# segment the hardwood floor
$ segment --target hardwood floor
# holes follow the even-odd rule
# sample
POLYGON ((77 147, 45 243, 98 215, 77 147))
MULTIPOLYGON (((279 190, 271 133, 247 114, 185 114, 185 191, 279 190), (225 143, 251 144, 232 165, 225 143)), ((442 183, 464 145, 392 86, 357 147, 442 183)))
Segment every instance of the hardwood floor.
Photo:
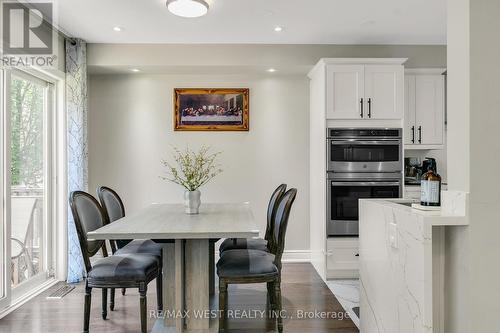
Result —
MULTIPOLYGON (((352 333, 359 331, 349 318, 337 319, 320 319, 320 315, 340 316, 346 314, 336 299, 314 270, 310 264, 285 264, 283 268, 283 279, 282 284, 283 304, 287 317, 284 321, 284 332, 296 333, 313 332, 352 333), (312 318, 298 319, 302 311, 308 311, 312 318)), ((82 331, 83 317, 83 285, 79 284, 75 290, 60 300, 46 300, 49 290, 0 320, 0 332, 21 333, 70 333, 82 331)), ((140 331, 139 302, 138 290, 129 289, 124 297, 120 292, 116 293, 115 311, 108 311, 108 320, 101 320, 101 290, 95 290, 92 294, 92 304, 90 324, 90 332, 95 333, 108 332, 106 333, 136 332, 140 331)), ((259 285, 231 285, 229 289, 229 310, 242 310, 241 314, 255 314, 257 310, 265 310, 266 296, 265 284, 259 285)), ((273 332, 272 320, 257 318, 228 318, 228 332, 247 333, 273 332)), ((148 292, 148 309, 152 310, 156 309, 156 300, 154 292, 154 282, 148 292)), ((212 308, 217 308, 217 294, 211 300, 212 308)), ((155 319, 149 317, 148 328, 152 329, 155 319)))

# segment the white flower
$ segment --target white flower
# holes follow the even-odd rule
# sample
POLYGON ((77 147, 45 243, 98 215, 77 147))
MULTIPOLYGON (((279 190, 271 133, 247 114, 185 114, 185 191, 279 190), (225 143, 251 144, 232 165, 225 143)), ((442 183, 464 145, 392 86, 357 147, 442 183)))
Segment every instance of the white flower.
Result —
POLYGON ((182 151, 175 147, 173 157, 177 166, 174 166, 166 160, 162 160, 162 164, 167 168, 167 177, 161 177, 162 179, 167 180, 180 185, 191 191, 197 190, 200 187, 222 172, 217 162, 217 158, 222 152, 210 153, 210 147, 202 146, 198 152, 192 151, 188 147, 183 151, 182 151))

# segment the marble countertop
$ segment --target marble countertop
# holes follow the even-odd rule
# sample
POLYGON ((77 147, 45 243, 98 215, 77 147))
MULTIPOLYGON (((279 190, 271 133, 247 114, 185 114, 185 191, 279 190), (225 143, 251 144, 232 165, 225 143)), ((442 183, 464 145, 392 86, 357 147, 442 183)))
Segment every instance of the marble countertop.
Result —
POLYGON ((424 222, 429 223, 433 226, 455 226, 468 225, 468 219, 461 209, 451 209, 443 207, 440 211, 426 211, 415 209, 411 207, 412 200, 404 199, 360 199, 365 200, 390 208, 407 212, 424 220, 424 222))

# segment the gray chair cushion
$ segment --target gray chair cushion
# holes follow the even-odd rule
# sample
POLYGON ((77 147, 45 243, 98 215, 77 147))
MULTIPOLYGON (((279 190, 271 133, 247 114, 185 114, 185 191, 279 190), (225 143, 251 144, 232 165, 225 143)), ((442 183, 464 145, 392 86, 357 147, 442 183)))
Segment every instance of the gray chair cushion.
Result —
POLYGON ((161 258, 162 250, 162 245, 156 243, 151 240, 142 240, 138 239, 132 241, 122 248, 116 251, 115 255, 128 254, 150 254, 154 256, 159 260, 161 258))
POLYGON ((228 250, 219 260, 217 264, 217 274, 221 277, 247 277, 267 275, 278 275, 278 270, 274 263, 274 255, 272 254, 257 250, 250 250, 238 249, 236 250, 228 250))
POLYGON ((256 239, 234 238, 230 238, 232 239, 227 239, 223 241, 219 248, 220 254, 228 250, 239 249, 247 249, 258 250, 268 252, 267 241, 260 238, 256 239))
POLYGON ((92 267, 92 268, 88 274, 89 281, 104 282, 146 281, 148 276, 158 271, 158 260, 153 256, 137 254, 130 254, 128 255, 115 255, 98 260, 92 267))

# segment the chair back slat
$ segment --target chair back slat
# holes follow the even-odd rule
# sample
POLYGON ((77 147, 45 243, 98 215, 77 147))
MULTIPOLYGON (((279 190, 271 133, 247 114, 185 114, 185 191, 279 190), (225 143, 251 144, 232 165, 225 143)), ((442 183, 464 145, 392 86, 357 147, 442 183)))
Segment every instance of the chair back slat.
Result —
POLYGON ((105 240, 88 240, 87 233, 102 227, 107 224, 106 217, 101 207, 95 198, 86 192, 80 191, 75 191, 70 193, 70 205, 78 236, 82 253, 86 267, 87 273, 91 270, 90 257, 94 256, 105 244, 105 240))
POLYGON ((276 188, 272 194, 268 205, 267 214, 267 220, 266 231, 264 239, 268 241, 268 242, 272 242, 272 237, 274 217, 277 207, 277 203, 279 203, 279 200, 285 191, 287 186, 286 184, 281 184, 276 188))
POLYGON ((293 188, 285 193, 279 200, 274 219, 273 236, 273 244, 271 249, 271 253, 275 254, 275 263, 279 270, 281 270, 281 260, 285 245, 285 239, 288 222, 289 217, 292 205, 296 197, 297 189, 293 188))

